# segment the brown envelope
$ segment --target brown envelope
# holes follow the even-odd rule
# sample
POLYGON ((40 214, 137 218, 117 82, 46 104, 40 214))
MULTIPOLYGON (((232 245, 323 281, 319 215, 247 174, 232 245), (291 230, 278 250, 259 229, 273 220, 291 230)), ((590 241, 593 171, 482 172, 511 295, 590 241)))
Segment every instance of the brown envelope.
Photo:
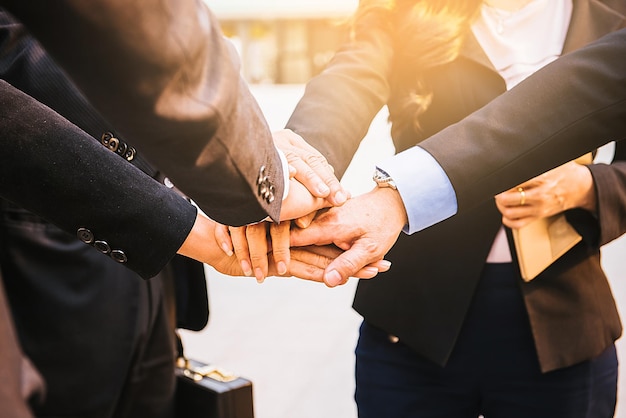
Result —
MULTIPOLYGON (((522 228, 512 230, 515 248, 522 278, 527 282, 532 280, 550 265, 575 245, 583 239, 566 219, 563 213, 540 219, 522 228)), ((590 152, 574 161, 583 164, 588 164, 592 162, 592 156, 590 152)))

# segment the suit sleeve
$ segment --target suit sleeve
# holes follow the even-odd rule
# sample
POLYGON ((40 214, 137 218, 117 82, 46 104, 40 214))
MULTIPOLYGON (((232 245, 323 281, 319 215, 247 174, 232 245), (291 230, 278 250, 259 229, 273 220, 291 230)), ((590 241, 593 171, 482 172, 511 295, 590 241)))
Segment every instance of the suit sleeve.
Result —
POLYGON ((120 257, 116 258, 145 278, 154 277, 174 255, 192 228, 197 210, 184 198, 159 183, 95 141, 91 137, 47 107, 0 80, 0 118, 3 122, 1 141, 3 150, 0 168, 0 195, 33 212, 93 245, 99 240, 107 244, 109 252, 116 251, 120 257), (93 237, 89 241, 78 231, 86 231, 93 237))
POLYGON ((342 46, 322 73, 308 82, 303 96, 297 105, 286 126, 303 137, 307 142, 320 151, 334 168, 337 176, 341 178, 363 138, 366 134, 373 119, 387 101, 389 94, 388 80, 392 62, 393 50, 390 32, 379 20, 373 21, 375 16, 370 16, 360 20, 354 31, 354 36, 342 46))
POLYGON ((225 40, 214 17, 202 2, 193 0, 149 0, 133 2, 112 0, 42 2, 2 0, 2 4, 28 28, 69 75, 89 100, 122 135, 140 150, 211 217, 222 223, 240 225, 260 220, 269 214, 274 220, 279 218, 284 182, 280 160, 264 117, 239 73, 238 61, 234 50, 225 40), (260 193, 259 178, 266 177, 273 187, 271 195, 260 193))
POLYGON ((459 211, 464 211, 500 192, 570 160, 612 140, 622 140, 626 134, 626 60, 626 30, 619 30, 586 47, 566 55, 545 67, 508 92, 500 96, 481 109, 460 122, 425 140, 419 145, 433 156, 446 172, 456 193, 459 211))
POLYGON ((597 200, 597 216, 600 227, 599 245, 603 245, 619 237, 626 232, 626 141, 616 143, 615 155, 613 164, 598 164, 590 165, 589 168, 593 176, 597 200))

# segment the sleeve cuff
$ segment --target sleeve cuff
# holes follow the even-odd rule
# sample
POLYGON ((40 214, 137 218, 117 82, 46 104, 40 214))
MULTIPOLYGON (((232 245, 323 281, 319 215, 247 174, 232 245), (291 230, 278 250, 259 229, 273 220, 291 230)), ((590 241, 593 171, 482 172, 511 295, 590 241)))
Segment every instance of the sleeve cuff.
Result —
POLYGON ((418 145, 383 161, 377 166, 386 172, 393 178, 407 211, 408 223, 404 229, 405 233, 412 234, 453 216, 457 211, 457 202, 454 189, 446 173, 433 157, 418 145))

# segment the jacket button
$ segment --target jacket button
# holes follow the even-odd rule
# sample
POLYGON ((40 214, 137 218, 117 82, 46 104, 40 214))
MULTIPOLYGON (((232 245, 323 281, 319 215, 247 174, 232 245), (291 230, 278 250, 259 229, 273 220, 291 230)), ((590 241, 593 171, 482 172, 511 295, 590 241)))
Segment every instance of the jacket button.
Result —
POLYGON ((110 254, 110 257, 115 261, 119 263, 126 263, 127 261, 127 257, 123 251, 121 250, 112 250, 110 254))
POLYGON ((104 254, 108 254, 112 251, 109 245, 106 241, 98 240, 94 242, 94 247, 99 251, 104 254))
POLYGON ((94 240, 94 236, 92 232, 89 229, 85 228, 79 228, 77 231, 77 237, 83 242, 87 244, 92 244, 94 240))
POLYGON ((136 154, 136 151, 134 147, 130 146, 129 146, 123 156, 127 161, 132 161, 134 158, 136 154))
POLYGON ((108 147, 109 141, 113 138, 113 134, 110 132, 106 132, 102 134, 101 138, 101 142, 103 145, 108 147))
POLYGON ((119 144, 117 149, 115 150, 119 155, 124 156, 128 148, 127 144, 125 142, 119 141, 119 144))
POLYGON ((264 177, 258 184, 258 189, 257 191, 259 196, 265 197, 265 196, 268 191, 268 184, 269 182, 267 177, 264 177))
POLYGON ((105 147, 114 152, 118 149, 120 143, 119 139, 115 138, 111 132, 106 132, 102 135, 101 140, 101 142, 105 147))
POLYGON ((119 144, 120 143, 118 139, 114 137, 112 137, 106 146, 108 149, 114 152, 118 150, 119 144))
POLYGON ((259 171, 259 174, 257 178, 257 184, 260 185, 262 184, 267 177, 265 175, 266 167, 262 165, 259 171))
POLYGON ((275 197, 274 196, 275 187, 272 185, 270 185, 267 193, 265 197, 266 202, 269 204, 273 202, 275 197))

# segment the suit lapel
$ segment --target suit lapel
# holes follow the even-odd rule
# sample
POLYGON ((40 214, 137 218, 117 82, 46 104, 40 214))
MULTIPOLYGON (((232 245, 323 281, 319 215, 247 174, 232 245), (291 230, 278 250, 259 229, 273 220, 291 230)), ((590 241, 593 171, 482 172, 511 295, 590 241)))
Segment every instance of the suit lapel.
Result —
POLYGON ((623 26, 625 17, 598 0, 578 0, 573 3, 573 11, 568 33, 564 45, 563 53, 571 52, 623 26))

